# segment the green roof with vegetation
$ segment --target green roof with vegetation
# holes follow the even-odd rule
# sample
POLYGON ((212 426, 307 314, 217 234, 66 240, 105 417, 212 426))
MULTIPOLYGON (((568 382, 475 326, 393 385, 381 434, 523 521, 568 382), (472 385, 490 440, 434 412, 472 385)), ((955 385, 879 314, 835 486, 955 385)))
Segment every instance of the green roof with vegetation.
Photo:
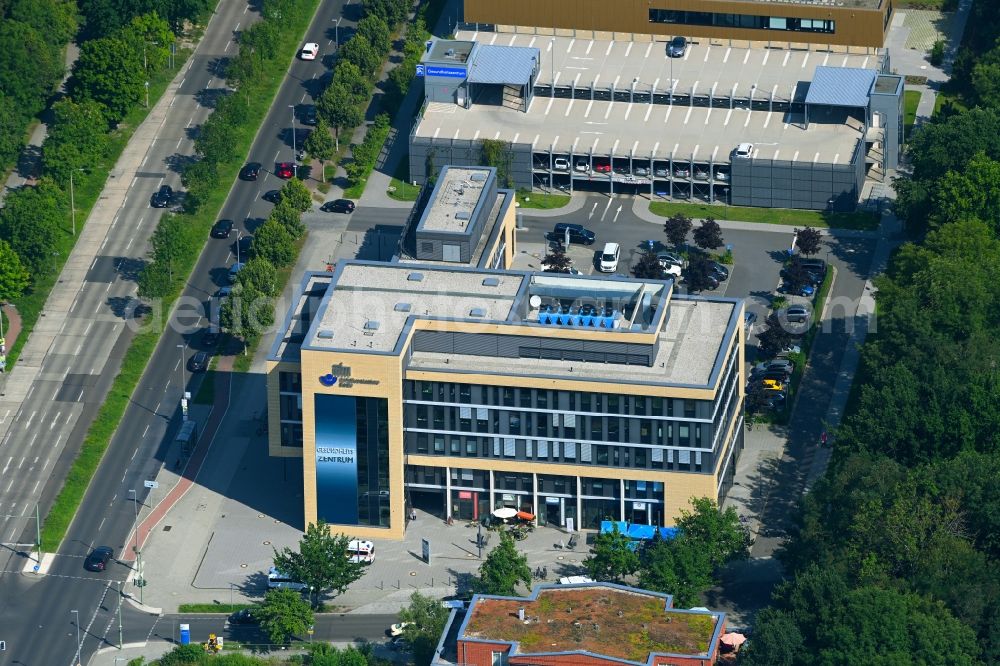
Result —
POLYGON ((695 655, 709 655, 716 626, 716 616, 710 613, 682 611, 667 608, 667 599, 662 595, 610 586, 599 585, 586 587, 542 588, 535 599, 480 597, 472 608, 463 634, 459 639, 477 639, 519 643, 518 652, 530 654, 580 651, 645 664, 652 653, 695 655), (523 607, 525 620, 519 620, 519 610, 523 607))

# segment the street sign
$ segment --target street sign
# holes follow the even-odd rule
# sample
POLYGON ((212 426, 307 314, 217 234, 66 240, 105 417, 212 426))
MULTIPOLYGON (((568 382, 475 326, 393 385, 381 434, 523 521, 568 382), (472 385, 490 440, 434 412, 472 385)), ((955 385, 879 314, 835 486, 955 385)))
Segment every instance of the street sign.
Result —
POLYGON ((422 539, 422 556, 425 561, 425 563, 430 564, 430 544, 428 539, 422 539))
POLYGON ((154 489, 158 488, 158 482, 156 481, 155 481, 148 480, 144 481, 144 487, 150 489, 154 489))

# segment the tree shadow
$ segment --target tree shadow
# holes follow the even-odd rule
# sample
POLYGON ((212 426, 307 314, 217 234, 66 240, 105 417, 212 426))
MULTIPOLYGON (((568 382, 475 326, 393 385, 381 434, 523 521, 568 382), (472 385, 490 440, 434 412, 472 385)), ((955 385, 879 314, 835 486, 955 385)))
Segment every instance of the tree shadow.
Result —
POLYGON ((196 155, 186 155, 178 153, 174 153, 174 154, 167 156, 164 161, 167 167, 171 171, 183 175, 186 169, 198 159, 196 155))
POLYGON ((120 257, 115 259, 115 271, 120 279, 133 282, 137 282, 141 272, 148 263, 145 259, 130 257, 120 257))
POLYGON ((198 104, 204 108, 215 109, 221 99, 229 94, 227 88, 204 88, 196 92, 195 97, 198 104))
POLYGON ((141 306, 141 301, 130 296, 115 296, 107 298, 106 303, 112 314, 124 320, 133 319, 143 316, 141 312, 137 313, 137 309, 141 306))
POLYGON ((448 567, 447 572, 455 582, 455 598, 466 600, 471 598, 476 592, 476 588, 477 578, 475 574, 468 572, 461 572, 448 567))

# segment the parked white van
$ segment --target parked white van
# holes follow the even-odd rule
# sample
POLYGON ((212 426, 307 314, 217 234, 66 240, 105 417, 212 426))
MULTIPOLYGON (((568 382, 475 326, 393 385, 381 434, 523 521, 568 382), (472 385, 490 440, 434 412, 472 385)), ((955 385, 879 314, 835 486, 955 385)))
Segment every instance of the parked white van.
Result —
POLYGON ((369 564, 375 562, 375 547, 372 541, 358 539, 349 541, 348 548, 348 557, 352 562, 369 564))
POLYGON ((620 253, 620 247, 618 243, 610 242, 606 243, 600 257, 599 266, 599 271, 611 273, 617 270, 620 253))

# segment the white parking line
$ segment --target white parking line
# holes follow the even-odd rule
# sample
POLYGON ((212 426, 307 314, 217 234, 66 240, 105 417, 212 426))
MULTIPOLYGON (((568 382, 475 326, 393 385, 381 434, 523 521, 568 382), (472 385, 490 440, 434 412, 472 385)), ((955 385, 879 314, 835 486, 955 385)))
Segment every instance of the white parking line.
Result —
POLYGON ((556 98, 552 97, 548 99, 547 105, 545 111, 545 115, 548 115, 555 100, 555 99, 556 98))
POLYGON ((594 40, 590 40, 587 45, 585 52, 586 55, 589 55, 594 44, 594 40))
POLYGON ((650 116, 653 109, 653 105, 651 104, 647 105, 647 109, 645 114, 644 117, 644 122, 648 122, 650 116))
POLYGON ((567 53, 571 52, 571 51, 576 41, 575 38, 571 39, 567 47, 566 51, 567 53))
POLYGON ((609 42, 609 43, 605 53, 605 57, 606 56, 610 55, 615 43, 614 41, 609 42))
POLYGON ((628 44, 625 55, 626 59, 628 57, 632 48, 634 44, 635 43, 630 41, 628 44))
POLYGON ((644 58, 648 59, 651 51, 654 44, 654 42, 650 42, 647 47, 646 51, 644 55, 644 58))
POLYGON ((766 130, 767 127, 773 114, 774 113, 769 111, 766 116, 765 119, 763 126, 766 130))
POLYGON ((691 115, 693 111, 694 107, 689 106, 685 115, 684 122, 685 126, 687 124, 691 115))
POLYGON ((585 118, 589 118, 590 113, 594 102, 594 100, 590 100, 586 108, 584 115, 585 118))
POLYGON ((726 64, 731 53, 732 49, 731 47, 727 47, 726 51, 722 60, 723 64, 726 64))
POLYGON ((786 66, 788 61, 791 54, 791 52, 790 51, 786 51, 782 64, 782 68, 786 66))
POLYGON ((626 120, 628 120, 631 111, 633 106, 633 102, 629 102, 627 106, 624 118, 626 120))
POLYGON ((808 61, 809 55, 807 51, 804 55, 803 62, 802 60, 801 68, 805 68, 808 61))

